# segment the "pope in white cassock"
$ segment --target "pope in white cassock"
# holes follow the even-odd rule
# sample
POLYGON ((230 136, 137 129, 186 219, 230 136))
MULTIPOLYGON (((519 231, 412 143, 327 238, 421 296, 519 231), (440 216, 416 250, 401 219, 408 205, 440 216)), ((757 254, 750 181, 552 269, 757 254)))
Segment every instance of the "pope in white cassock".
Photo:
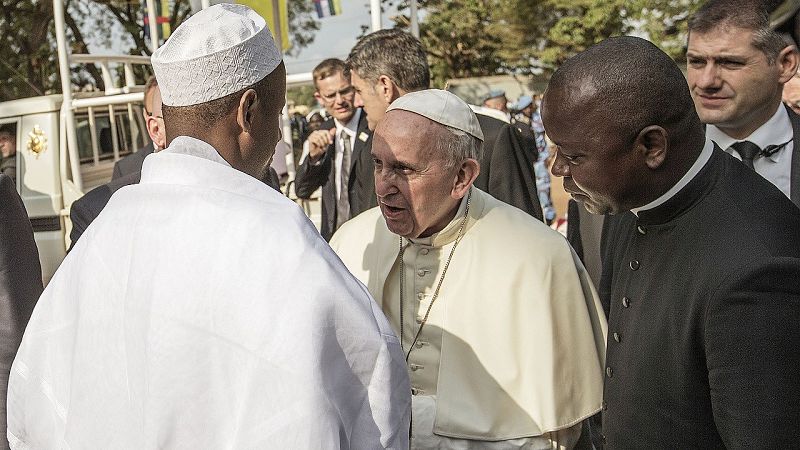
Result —
POLYGON ((444 90, 426 90, 407 94, 394 101, 374 132, 372 149, 379 206, 344 224, 330 242, 350 270, 366 285, 402 340, 412 387, 412 449, 529 449, 572 448, 581 434, 581 421, 601 410, 607 324, 601 306, 585 270, 564 237, 518 209, 501 202, 472 186, 480 168, 483 135, 475 116, 464 101, 444 90))
POLYGON ((347 270, 296 205, 255 178, 264 172, 280 135, 278 120, 285 98, 285 68, 263 19, 247 7, 222 3, 198 13, 181 25, 151 59, 163 96, 168 148, 145 159, 140 184, 120 189, 70 253, 42 295, 30 321, 12 369, 8 398, 8 437, 13 448, 24 449, 336 449, 408 448, 410 389, 399 343, 383 314, 363 286, 347 270))

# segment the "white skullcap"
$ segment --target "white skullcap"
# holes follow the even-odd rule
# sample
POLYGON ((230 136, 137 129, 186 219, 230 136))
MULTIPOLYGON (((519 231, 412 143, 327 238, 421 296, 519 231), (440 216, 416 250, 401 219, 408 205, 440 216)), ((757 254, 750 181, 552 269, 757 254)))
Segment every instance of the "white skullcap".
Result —
POLYGON ((282 57, 263 18, 247 6, 223 3, 212 6, 193 15, 175 30, 164 45, 153 53, 151 60, 161 93, 163 104, 169 106, 189 106, 211 101, 239 91, 260 81, 280 64, 282 57))
POLYGON ((428 89, 405 94, 397 99, 388 107, 387 112, 393 110, 402 110, 412 112, 423 116, 433 121, 465 132, 482 141, 485 139, 476 116, 468 105, 456 95, 444 90, 434 89, 428 89))

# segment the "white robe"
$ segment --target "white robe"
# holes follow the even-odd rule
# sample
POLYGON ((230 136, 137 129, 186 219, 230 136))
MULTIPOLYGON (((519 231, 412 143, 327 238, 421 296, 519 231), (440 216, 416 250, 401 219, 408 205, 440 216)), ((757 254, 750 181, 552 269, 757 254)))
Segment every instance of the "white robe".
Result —
MULTIPOLYGON (((565 239, 541 222, 473 187, 471 203, 463 237, 454 253, 438 297, 408 359, 414 403, 412 447, 434 448, 538 448, 542 445, 571 447, 581 421, 601 410, 607 323, 587 273, 565 239), (435 411, 430 411, 432 403, 418 397, 435 395, 435 411), (503 441, 490 446, 475 441, 503 441)), ((364 282, 405 342, 406 351, 411 348, 457 235, 464 212, 464 204, 449 226, 433 236, 406 245, 403 258, 406 282, 404 328, 400 333, 399 320, 400 286, 399 237, 390 232, 378 207, 371 209, 344 224, 331 240, 331 245, 355 276, 364 282)))
POLYGON ((43 294, 33 314, 11 371, 8 399, 8 436, 13 448, 56 449, 233 449, 407 448, 410 404, 409 383, 399 344, 383 314, 364 288, 344 267, 296 205, 257 180, 229 167, 210 145, 189 137, 176 138, 169 149, 145 159, 141 183, 119 190, 65 260, 43 294))

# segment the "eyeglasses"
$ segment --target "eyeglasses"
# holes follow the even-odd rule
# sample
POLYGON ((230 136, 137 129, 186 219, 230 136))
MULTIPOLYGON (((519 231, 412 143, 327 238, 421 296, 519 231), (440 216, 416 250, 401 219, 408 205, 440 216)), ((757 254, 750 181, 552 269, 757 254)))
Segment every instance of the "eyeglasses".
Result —
POLYGON ((341 96, 342 98, 346 97, 351 96, 355 93, 355 88, 351 85, 346 87, 332 93, 328 94, 324 94, 320 93, 320 97, 327 102, 332 102, 336 100, 337 96, 341 96))

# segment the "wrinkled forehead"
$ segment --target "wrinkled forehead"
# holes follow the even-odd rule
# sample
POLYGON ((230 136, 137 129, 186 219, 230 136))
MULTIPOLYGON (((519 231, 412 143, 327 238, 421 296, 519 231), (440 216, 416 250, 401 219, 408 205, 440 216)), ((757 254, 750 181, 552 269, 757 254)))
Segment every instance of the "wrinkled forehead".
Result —
POLYGON ((375 129, 375 142, 382 141, 390 146, 396 145, 407 146, 402 150, 415 152, 434 147, 436 142, 442 132, 446 132, 446 128, 442 125, 417 113, 404 110, 389 110, 375 129))

